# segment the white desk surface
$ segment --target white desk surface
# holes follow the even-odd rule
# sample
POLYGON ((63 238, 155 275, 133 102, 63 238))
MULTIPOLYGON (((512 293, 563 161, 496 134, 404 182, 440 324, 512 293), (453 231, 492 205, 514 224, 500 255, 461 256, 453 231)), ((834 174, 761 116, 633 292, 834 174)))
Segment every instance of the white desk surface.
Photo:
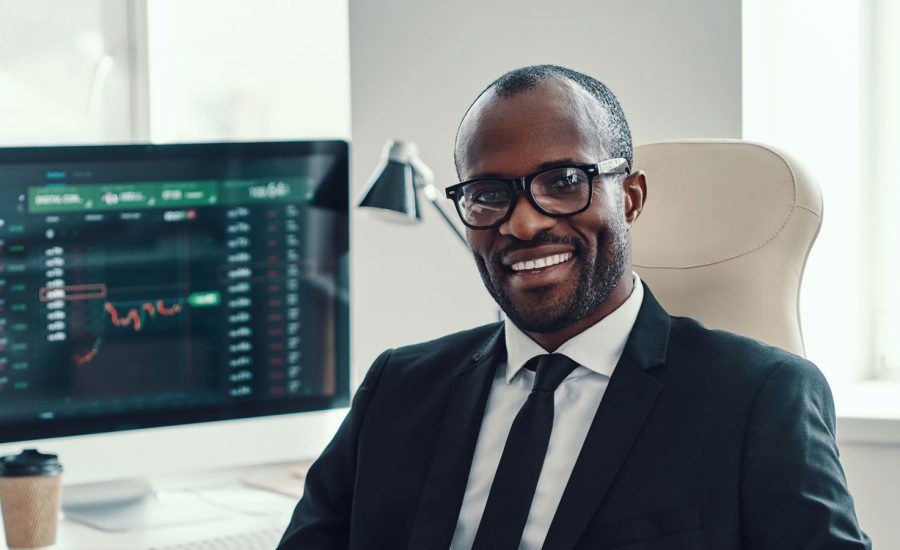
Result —
MULTIPOLYGON (((182 505, 190 503, 191 499, 197 499, 198 504, 210 506, 221 512, 221 516, 198 523, 168 526, 124 532, 106 532, 63 518, 59 524, 57 544, 46 548, 54 550, 143 550, 272 528, 284 530, 298 499, 273 492, 252 488, 241 483, 240 479, 254 468, 240 468, 151 481, 157 492, 157 498, 163 502, 172 499, 182 505)), ((6 549, 5 533, 0 528, 0 548, 6 549)))

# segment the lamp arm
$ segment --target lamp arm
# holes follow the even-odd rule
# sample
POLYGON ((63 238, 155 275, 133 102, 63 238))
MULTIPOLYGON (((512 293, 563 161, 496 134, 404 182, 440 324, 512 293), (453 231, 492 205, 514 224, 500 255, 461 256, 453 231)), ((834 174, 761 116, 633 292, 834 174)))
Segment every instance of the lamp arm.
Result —
MULTIPOLYGON (((438 203, 438 191, 433 183, 434 179, 433 173, 419 158, 413 158, 411 162, 416 176, 416 187, 420 189, 425 196, 463 244, 468 249, 468 243, 465 237, 451 218, 438 203)), ((502 309, 497 307, 496 311, 497 315, 497 321, 502 322, 504 319, 502 309)))
POLYGON ((468 248, 468 243, 465 237, 453 221, 437 203, 438 193, 434 183, 434 175, 431 169, 417 157, 412 157, 410 160, 415 175, 416 187, 420 189, 432 205, 463 244, 468 248))
POLYGON ((452 230, 467 249, 468 247, 468 243, 465 237, 453 221, 439 205, 437 201, 437 191, 434 185, 429 183, 420 186, 425 196, 437 211, 446 223, 452 230))
MULTIPOLYGON (((467 249, 468 243, 465 237, 451 218, 438 203, 439 194, 434 184, 434 175, 430 168, 415 155, 409 161, 412 166, 415 177, 415 185, 425 196, 437 211, 445 222, 467 249)), ((504 320, 502 309, 496 308, 497 320, 501 322, 504 320)))
MULTIPOLYGON (((462 242, 467 249, 468 247, 468 243, 465 237, 452 220, 439 205, 437 201, 437 191, 434 185, 430 183, 419 185, 425 195, 447 224, 462 242)), ((503 321, 504 319, 502 310, 498 306, 496 310, 497 316, 497 321, 503 321)))

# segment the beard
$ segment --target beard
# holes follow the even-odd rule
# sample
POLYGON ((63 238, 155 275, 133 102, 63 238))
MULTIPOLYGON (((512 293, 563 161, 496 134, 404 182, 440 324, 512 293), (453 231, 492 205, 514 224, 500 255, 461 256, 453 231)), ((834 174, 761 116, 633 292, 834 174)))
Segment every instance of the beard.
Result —
POLYGON ((561 330, 587 317, 599 308, 609 297, 623 276, 628 263, 627 228, 623 219, 615 217, 615 221, 596 234, 597 246, 593 249, 581 239, 556 237, 548 232, 537 234, 532 240, 524 241, 516 239, 492 257, 489 264, 479 256, 474 257, 485 287, 509 319, 525 332, 548 333, 561 330), (507 268, 502 265, 501 257, 513 251, 531 248, 540 245, 561 243, 572 245, 575 251, 572 261, 576 262, 577 283, 574 289, 560 299, 552 300, 553 287, 533 289, 530 293, 539 307, 530 307, 514 300, 510 295, 506 286, 507 268))

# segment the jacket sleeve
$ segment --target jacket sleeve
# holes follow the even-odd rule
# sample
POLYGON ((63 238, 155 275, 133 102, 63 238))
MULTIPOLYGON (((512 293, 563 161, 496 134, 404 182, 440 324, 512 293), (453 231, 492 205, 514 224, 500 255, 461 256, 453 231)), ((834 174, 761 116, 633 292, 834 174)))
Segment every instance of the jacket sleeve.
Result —
POLYGON ((839 458, 835 435, 835 414, 832 396, 826 380, 816 366, 802 358, 791 358, 777 367, 759 391, 747 429, 741 483, 742 547, 751 550, 859 550, 872 548, 869 538, 860 530, 839 458))
POLYGON ((357 444, 361 427, 374 390, 391 350, 380 355, 369 370, 353 399, 350 410, 333 439, 309 469, 305 482, 304 493, 276 550, 346 550, 349 546, 349 533, 356 467, 357 444))

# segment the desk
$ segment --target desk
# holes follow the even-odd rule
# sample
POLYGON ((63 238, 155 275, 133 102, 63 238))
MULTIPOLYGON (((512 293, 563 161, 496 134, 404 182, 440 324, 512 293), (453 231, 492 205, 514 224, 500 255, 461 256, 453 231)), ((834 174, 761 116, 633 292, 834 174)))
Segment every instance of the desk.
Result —
MULTIPOLYGON (((220 512, 220 516, 199 523, 167 526, 126 532, 104 532, 64 518, 60 520, 57 544, 49 548, 53 550, 144 550, 155 547, 165 546, 271 528, 284 529, 297 502, 296 498, 246 486, 240 480, 255 468, 242 468, 150 480, 160 500, 177 499, 183 505, 187 499, 195 499, 199 504, 213 507, 220 512)), ((5 535, 0 528, 0 548, 6 549, 5 535)))

